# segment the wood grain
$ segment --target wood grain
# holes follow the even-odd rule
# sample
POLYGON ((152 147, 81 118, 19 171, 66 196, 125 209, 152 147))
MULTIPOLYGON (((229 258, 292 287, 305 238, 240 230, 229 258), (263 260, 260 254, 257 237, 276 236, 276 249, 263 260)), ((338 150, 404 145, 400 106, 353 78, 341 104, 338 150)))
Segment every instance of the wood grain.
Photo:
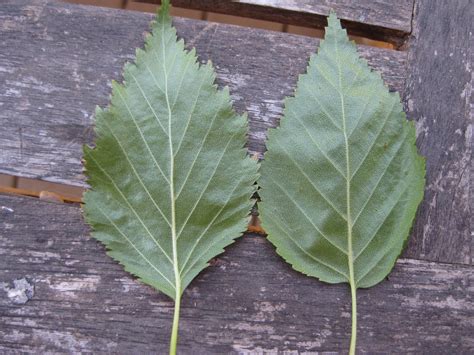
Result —
MULTIPOLYGON (((143 30, 147 28, 152 15, 45 1, 6 1, 0 8, 0 85, 4 88, 0 93, 0 119, 3 125, 0 135, 0 172, 71 185, 85 186, 81 163, 82 145, 93 141, 92 114, 95 104, 107 105, 111 78, 120 80, 123 63, 133 57, 134 47, 143 45, 143 30)), ((470 235, 469 178, 470 150, 472 146, 472 128, 466 111, 470 97, 467 50, 463 43, 469 43, 466 30, 455 30, 451 23, 449 34, 438 33, 437 26, 429 21, 431 11, 439 18, 449 18, 450 6, 442 10, 428 8, 425 13, 418 11, 416 16, 425 16, 427 30, 415 31, 410 50, 410 77, 405 102, 410 116, 418 121, 419 143, 428 161, 428 185, 427 194, 405 255, 412 258, 470 264, 473 247, 470 235), (425 39, 433 49, 416 43, 415 38, 425 39), (439 75, 431 75, 439 68, 450 68, 452 75, 441 70, 439 75), (428 127, 430 135, 422 133, 428 127)), ((318 40, 293 35, 190 20, 176 19, 179 34, 187 40, 189 46, 195 46, 202 60, 212 59, 217 69, 219 85, 229 85, 238 112, 248 111, 250 126, 248 146, 250 153, 262 156, 267 128, 276 126, 281 114, 283 98, 293 92, 298 74, 304 72, 308 57, 317 45, 318 40)), ((402 90, 406 73, 406 52, 390 51, 366 47, 358 48, 376 70, 381 71, 391 90, 402 90)), ((460 7, 457 12, 469 14, 460 7)))
POLYGON ((418 237, 411 239, 406 256, 455 263, 472 264, 473 242, 472 229, 473 197, 471 189, 474 176, 471 172, 473 143, 472 139, 473 105, 472 93, 473 79, 472 65, 473 55, 473 29, 474 7, 471 0, 451 1, 447 2, 423 0, 417 2, 413 33, 409 45, 409 74, 406 85, 404 101, 409 117, 416 120, 417 132, 417 144, 426 159, 426 176, 427 184, 424 201, 421 206, 414 228, 414 234, 418 237))
MULTIPOLYGON (((309 0, 287 1, 263 0, 241 0, 237 1, 221 0, 174 0, 173 5, 178 7, 195 9, 220 13, 254 18, 288 24, 316 28, 322 28, 326 26, 326 17, 331 10, 335 11, 351 34, 359 35, 369 38, 389 42, 399 46, 403 43, 406 36, 411 30, 411 23, 414 0, 401 0, 397 1, 385 0, 363 0, 353 1, 335 0, 319 1, 309 0)), ((159 4, 161 0, 137 0, 143 2, 159 4)))
MULTIPOLYGON (((0 93, 0 119, 4 127, 0 132, 0 173, 32 178, 71 185, 84 186, 81 161, 83 144, 93 142, 92 115, 95 105, 107 105, 111 79, 121 80, 121 72, 124 62, 132 59, 136 46, 143 46, 143 35, 153 15, 140 13, 47 1, 8 0, 0 9, 0 85, 4 88, 0 93)), ((304 72, 310 54, 315 51, 319 40, 306 37, 192 20, 174 19, 179 35, 185 39, 189 47, 195 47, 202 61, 212 60, 216 68, 219 86, 228 85, 238 112, 249 112, 250 127, 248 147, 250 153, 262 155, 265 149, 266 130, 277 125, 281 112, 284 97, 293 93, 298 74, 304 72)), ((360 46, 360 52, 376 70, 380 71, 391 90, 401 90, 404 84, 406 53, 360 46)))
MULTIPOLYGON (((404 100, 410 117, 417 121, 418 143, 427 159, 427 193, 405 256, 454 263, 447 264, 405 259, 399 260, 388 280, 369 290, 359 291, 359 351, 374 353, 474 353, 474 314, 473 291, 474 269, 471 263, 473 243, 470 233, 472 222, 472 86, 472 7, 467 0, 452 2, 418 1, 414 17, 414 31, 409 43, 408 80, 404 85, 406 53, 360 47, 360 51, 383 76, 392 90, 405 88, 404 100)), ((0 353, 39 352, 149 353, 166 351, 173 304, 164 296, 132 279, 106 255, 104 248, 90 238, 77 205, 55 204, 28 198, 2 195, 0 201, 0 353)), ((83 186, 80 145, 93 141, 91 112, 96 104, 106 105, 110 78, 118 79, 124 62, 132 58, 133 48, 140 45, 151 15, 70 5, 48 1, 6 0, 0 8, 0 172, 83 186)), ((183 354, 347 351, 350 327, 350 298, 346 285, 328 286, 293 271, 275 253, 272 246, 262 237, 248 234, 236 242, 190 285, 184 296, 180 348, 183 354)), ((229 85, 238 111, 249 111, 250 127, 248 148, 251 153, 263 154, 266 129, 277 125, 284 96, 292 93, 298 74, 304 71, 309 55, 317 45, 318 40, 284 34, 188 20, 176 19, 177 30, 190 46, 196 46, 202 60, 212 59, 217 68, 219 85, 229 85)))
MULTIPOLYGON (((97 353, 166 353, 173 305, 166 296, 134 280, 106 255, 103 247, 89 237, 89 231, 82 221, 80 210, 77 206, 45 202, 31 198, 0 195, 0 343, 0 352, 97 353)), ((180 338, 180 354, 288 353, 317 352, 346 352, 350 333, 350 292, 346 285, 327 285, 294 271, 278 257, 270 243, 260 236, 246 235, 230 247, 224 255, 212 260, 211 265, 190 285, 183 298, 180 338)), ((370 290, 359 290, 359 351, 373 353, 404 353, 465 354, 474 352, 474 313, 473 292, 474 270, 472 266, 442 264, 401 259, 388 279, 370 290)))

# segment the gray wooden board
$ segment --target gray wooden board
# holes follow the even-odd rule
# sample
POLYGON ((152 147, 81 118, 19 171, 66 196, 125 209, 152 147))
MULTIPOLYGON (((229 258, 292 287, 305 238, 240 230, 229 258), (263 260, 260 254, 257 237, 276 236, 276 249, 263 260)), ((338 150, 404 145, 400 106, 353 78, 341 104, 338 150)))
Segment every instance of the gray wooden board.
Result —
MULTIPOLYGON (((15 175, 80 186, 84 186, 81 161, 82 144, 93 142, 92 115, 95 105, 107 105, 111 79, 121 80, 121 72, 124 62, 133 58, 135 47, 143 45, 143 33, 149 28, 150 14, 42 1, 8 0, 0 8, 0 119, 2 126, 0 133, 0 173, 15 175)), ((250 124, 248 148, 250 152, 263 155, 266 129, 277 125, 282 110, 283 98, 292 94, 298 75, 304 72, 309 56, 316 48, 319 40, 282 33, 190 20, 176 19, 175 23, 180 36, 184 37, 190 47, 195 46, 202 61, 211 59, 217 68, 219 85, 229 85, 238 112, 248 111, 250 124)), ((360 46, 361 52, 377 70, 381 71, 388 85, 395 90, 402 90, 405 75, 406 53, 360 46)))
MULTIPOLYGON (((133 57, 134 47, 142 45, 142 35, 152 15, 45 1, 20 1, 6 1, 0 8, 0 123, 0 172, 15 175, 74 185, 84 186, 81 161, 81 145, 93 141, 91 114, 96 104, 107 105, 110 79, 118 79, 124 62, 133 57)), ((466 60, 454 67, 453 77, 437 77, 440 84, 449 86, 438 93, 442 99, 433 96, 426 80, 417 84, 416 70, 430 64, 434 69, 422 72, 429 79, 439 63, 430 59, 431 53, 419 46, 411 57, 413 72, 405 100, 411 116, 418 120, 422 151, 428 158, 428 185, 427 198, 420 212, 406 256, 450 262, 469 263, 471 250, 468 198, 469 174, 461 174, 469 162, 471 130, 464 112, 468 90, 452 95, 465 81, 462 70, 468 67, 466 60), (423 126, 435 124, 424 112, 443 117, 431 129, 431 134, 424 137, 423 126), (450 113, 451 106, 459 111, 459 115, 450 113), (444 182, 439 188, 437 181, 444 182)), ((263 155, 266 129, 277 125, 281 112, 283 98, 293 92, 298 74, 304 72, 308 57, 317 45, 318 40, 274 32, 188 20, 176 19, 179 34, 187 40, 189 46, 196 46, 202 60, 212 59, 217 67, 219 85, 229 84, 237 111, 249 111, 249 152, 263 155)), ((358 47, 374 68, 381 71, 391 89, 403 90, 407 53, 366 47, 358 47)), ((434 29, 420 33, 420 41, 429 36, 448 65, 454 60, 443 43, 450 42, 434 29)), ((454 46, 465 55, 464 32, 453 39, 460 42, 454 46)))
MULTIPOLYGON (((174 6, 248 17, 308 27, 323 28, 326 24, 325 18, 332 9, 342 19, 344 26, 348 28, 351 33, 374 39, 390 42, 399 45, 403 43, 407 33, 411 32, 411 23, 414 0, 362 0, 354 1, 332 0, 325 1, 303 0, 294 1, 256 0, 241 0, 237 1, 221 0, 172 0, 174 6)), ((142 2, 155 3, 161 3, 161 0, 137 0, 142 2)))
MULTIPOLYGON (((173 306, 167 297, 133 279, 105 254, 104 248, 90 237, 77 206, 51 203, 25 197, 0 195, 0 352, 119 353, 166 353, 173 306)), ((278 257, 270 243, 260 236, 246 235, 231 246, 192 282, 183 298, 179 349, 181 354, 210 354, 280 352, 295 353, 325 351, 346 352, 350 334, 350 293, 347 285, 327 285, 294 271, 278 257)), ((465 354, 474 353, 474 309, 473 294, 474 268, 470 266, 445 264, 403 259, 398 261, 388 280, 368 290, 359 290, 359 351, 374 353, 398 353, 465 354)))
POLYGON ((420 207, 413 234, 418 237, 411 239, 406 256, 417 257, 446 262, 472 263, 473 241, 471 218, 473 197, 469 190, 474 177, 471 173, 472 143, 472 89, 473 79, 472 64, 473 56, 474 8, 472 0, 446 1, 417 0, 414 22, 414 30, 409 45, 409 75, 407 80, 404 100, 408 116, 416 120, 418 138, 417 143, 423 155, 427 157, 427 184, 424 201, 420 207))

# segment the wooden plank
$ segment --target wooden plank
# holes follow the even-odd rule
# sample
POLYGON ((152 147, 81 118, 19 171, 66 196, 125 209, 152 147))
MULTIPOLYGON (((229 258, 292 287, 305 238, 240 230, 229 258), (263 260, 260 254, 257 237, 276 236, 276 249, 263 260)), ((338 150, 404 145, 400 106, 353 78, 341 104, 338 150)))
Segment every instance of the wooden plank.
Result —
MULTIPOLYGON (((322 28, 327 25, 325 18, 331 10, 335 11, 351 34, 359 35, 369 38, 389 42, 399 46, 403 43, 406 36, 411 30, 411 23, 414 0, 401 0, 397 1, 385 0, 361 0, 355 1, 333 0, 322 1, 306 0, 291 1, 283 0, 240 0, 236 1, 220 0, 173 0, 173 6, 196 9, 207 11, 248 17, 288 24, 316 28, 322 28)), ((161 0, 137 0, 141 2, 161 3, 161 0)))
MULTIPOLYGON (((105 254, 104 248, 88 237, 88 228, 83 224, 79 208, 72 205, 50 203, 31 198, 2 195, 0 201, 0 352, 97 353, 166 353, 172 315, 172 302, 160 293, 135 281, 105 254)), ((294 353, 324 351, 347 352, 350 329, 350 292, 346 285, 327 285, 294 271, 278 257, 273 248, 262 236, 246 235, 235 243, 193 282, 183 296, 180 347, 181 354, 210 354, 280 352, 294 353)), ((388 280, 368 290, 359 290, 359 351, 373 353, 404 353, 465 354, 474 352, 474 309, 473 296, 474 267, 400 259, 388 280)))
MULTIPOLYGON (((84 187, 81 160, 81 144, 93 142, 91 114, 96 104, 105 105, 110 91, 110 78, 120 79, 122 64, 133 55, 134 47, 142 45, 142 29, 147 28, 151 15, 43 1, 22 1, 8 1, 0 9, 0 83, 4 89, 0 94, 0 119, 3 125, 0 135, 0 172, 84 187)), ((212 59, 217 67, 219 85, 229 84, 237 111, 249 111, 250 128, 248 148, 251 154, 263 155, 266 130, 277 125, 284 96, 292 94, 298 74, 304 72, 308 57, 318 43, 315 39, 272 32, 189 20, 175 19, 179 34, 197 49, 203 60, 212 59)), ((428 260, 469 263, 472 240, 469 236, 469 213, 466 209, 468 198, 464 173, 460 186, 455 184, 456 178, 452 178, 436 204, 444 206, 439 213, 431 203, 425 202, 422 208, 433 210, 428 213, 421 211, 406 256, 428 260), (457 196, 451 211, 449 202, 452 196, 457 196), (450 223, 443 224, 433 221, 449 219, 450 223)), ((361 52, 376 70, 380 70, 391 89, 403 88, 406 63, 406 53, 359 46, 361 52)), ((422 150, 428 157, 428 188, 432 189, 435 173, 449 175, 448 164, 459 164, 456 160, 461 153, 464 163, 468 157, 467 142, 462 153, 451 152, 448 158, 439 159, 450 146, 445 139, 451 135, 436 134, 429 137, 430 144, 422 150), (436 147, 439 139, 446 146, 442 149, 436 147)), ((432 103, 442 107, 444 100, 429 97, 416 100, 411 106, 424 105, 414 117, 427 117, 423 110, 432 103)), ((463 137, 470 137, 470 129, 467 123, 456 121, 463 137)), ((424 61, 420 59, 411 65, 425 66, 424 61)), ((411 99, 407 95, 406 100, 409 109, 411 99)), ((444 112, 451 106, 448 100, 444 112)), ((443 132, 442 128, 436 128, 436 132, 443 132)), ((430 92, 425 87, 419 91, 430 92)))
POLYGON ((414 32, 409 44, 409 75, 406 86, 404 102, 409 116, 417 121, 418 147, 427 158, 427 185, 424 201, 420 209, 413 233, 420 237, 411 239, 409 251, 405 256, 418 257, 446 262, 472 263, 473 242, 472 231, 473 196, 471 190, 474 175, 471 174, 473 105, 472 93, 473 79, 472 65, 473 55, 473 29, 474 8, 471 0, 449 1, 448 2, 423 0, 417 2, 414 20, 414 32))
MULTIPOLYGON (((3 125, 0 135, 0 173, 15 175, 84 187, 81 161, 82 145, 93 141, 92 116, 95 105, 107 105, 111 79, 121 80, 121 69, 125 61, 131 59, 136 47, 143 45, 143 34, 153 15, 125 11, 67 4, 50 1, 9 0, 0 7, 0 84, 3 89, 0 93, 0 119, 3 125)), ((251 154, 263 155, 266 129, 276 126, 281 113, 283 97, 293 93, 298 74, 304 72, 309 56, 316 48, 318 40, 294 35, 191 20, 175 19, 179 34, 191 46, 195 46, 203 62, 211 59, 216 67, 219 85, 229 85, 237 111, 249 113, 250 127, 248 148, 251 154)), ((406 53, 361 46, 360 51, 375 69, 380 71, 390 88, 401 91, 404 82, 406 53)))

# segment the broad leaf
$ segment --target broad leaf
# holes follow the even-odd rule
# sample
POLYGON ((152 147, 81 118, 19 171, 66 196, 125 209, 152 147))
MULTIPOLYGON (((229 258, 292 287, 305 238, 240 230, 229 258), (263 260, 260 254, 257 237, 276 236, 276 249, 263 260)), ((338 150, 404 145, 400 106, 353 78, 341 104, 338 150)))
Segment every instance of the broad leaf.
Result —
POLYGON ((228 89, 216 90, 214 71, 211 64, 199 65, 194 50, 186 51, 182 40, 178 41, 168 13, 169 4, 165 1, 146 41, 145 50, 137 49, 135 62, 124 67, 124 84, 113 83, 110 107, 96 110, 96 148, 84 147, 86 172, 91 189, 84 196, 84 208, 86 219, 93 229, 93 236, 107 246, 109 255, 122 264, 127 271, 176 300, 195 276, 208 265, 207 261, 219 253, 246 229, 257 173, 257 163, 247 156, 244 148, 247 130, 246 117, 237 115, 232 108, 228 89))
POLYGON ((294 97, 286 100, 280 128, 270 131, 260 181, 262 201, 259 206, 263 227, 280 255, 298 271, 329 283, 349 282, 353 289, 373 286, 387 276, 401 252, 423 194, 424 182, 424 159, 418 155, 415 144, 415 131, 413 123, 406 120, 398 94, 389 92, 378 73, 371 71, 366 62, 359 57, 354 43, 350 41, 333 13, 329 18, 329 26, 317 54, 311 57, 306 74, 300 76, 294 97))

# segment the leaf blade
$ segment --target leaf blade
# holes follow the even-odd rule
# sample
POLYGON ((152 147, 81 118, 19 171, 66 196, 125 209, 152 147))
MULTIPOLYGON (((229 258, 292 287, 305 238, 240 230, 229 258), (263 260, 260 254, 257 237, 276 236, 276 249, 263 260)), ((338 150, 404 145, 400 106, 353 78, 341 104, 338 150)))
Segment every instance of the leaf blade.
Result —
POLYGON ((135 63, 124 65, 124 84, 113 83, 110 107, 96 110, 96 148, 84 147, 85 168, 91 190, 85 192, 83 208, 86 220, 92 227, 92 235, 106 246, 111 256, 137 277, 174 299, 178 298, 192 279, 207 265, 207 261, 218 254, 245 230, 252 203, 251 197, 255 189, 253 185, 257 178, 257 163, 247 156, 245 150, 247 123, 245 117, 239 116, 233 111, 228 89, 217 90, 214 71, 210 63, 199 65, 194 50, 186 51, 182 40, 178 41, 168 13, 168 6, 163 6, 152 28, 152 34, 147 37, 144 50, 137 49, 135 63))
POLYGON ((350 42, 333 13, 329 18, 325 40, 321 42, 317 55, 311 57, 306 74, 300 75, 294 97, 286 99, 284 114, 280 127, 269 132, 265 159, 262 164, 262 171, 259 209, 263 228, 268 232, 268 238, 276 247, 279 254, 297 270, 330 283, 349 282, 352 267, 356 287, 369 287, 381 281, 389 273, 402 249, 423 194, 424 180, 424 161, 417 153, 415 145, 415 131, 412 123, 406 120, 397 94, 388 92, 379 74, 370 70, 366 62, 359 58, 355 45, 350 42), (298 240, 300 252, 289 245, 288 239, 298 240), (337 276, 327 270, 328 266, 340 272, 337 276), (376 248, 382 250, 371 258, 376 248), (311 261, 307 254, 320 262, 311 261), (327 265, 323 269, 320 261, 327 265))

